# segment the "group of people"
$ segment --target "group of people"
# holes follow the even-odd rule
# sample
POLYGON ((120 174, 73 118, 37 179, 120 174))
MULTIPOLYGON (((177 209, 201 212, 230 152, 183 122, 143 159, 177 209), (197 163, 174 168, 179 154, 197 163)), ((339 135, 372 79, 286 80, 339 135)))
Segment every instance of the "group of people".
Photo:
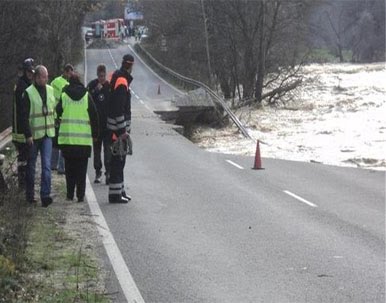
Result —
POLYGON ((12 139, 17 151, 18 182, 20 188, 24 190, 27 202, 33 204, 37 203, 35 196, 35 176, 37 157, 40 152, 41 166, 40 198, 43 207, 48 207, 53 201, 51 194, 51 169, 57 169, 59 173, 65 173, 66 180, 67 200, 73 201, 75 194, 78 202, 84 201, 85 194, 88 159, 91 155, 92 148, 94 155, 95 183, 101 183, 102 173, 102 165, 101 152, 103 147, 105 174, 105 181, 109 186, 108 199, 110 203, 127 203, 132 198, 126 194, 124 187, 124 170, 126 157, 112 152, 110 147, 117 142, 128 142, 131 129, 131 102, 130 85, 133 79, 131 73, 134 62, 134 57, 128 54, 123 56, 121 68, 112 73, 111 81, 107 81, 107 74, 105 65, 101 64, 97 67, 97 78, 93 80, 85 87, 72 65, 68 64, 64 67, 63 74, 53 80, 49 86, 47 68, 42 65, 35 66, 33 58, 25 59, 22 64, 22 71, 14 90, 12 139))

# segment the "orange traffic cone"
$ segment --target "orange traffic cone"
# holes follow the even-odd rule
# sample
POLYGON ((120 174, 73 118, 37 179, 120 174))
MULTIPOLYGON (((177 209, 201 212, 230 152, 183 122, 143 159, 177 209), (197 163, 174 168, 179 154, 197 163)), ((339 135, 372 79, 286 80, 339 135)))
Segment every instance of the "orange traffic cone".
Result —
POLYGON ((160 95, 161 93, 160 83, 158 86, 157 94, 160 95))
POLYGON ((255 156, 255 160, 253 169, 257 170, 259 169, 263 169, 262 166, 260 152, 259 140, 257 140, 256 151, 255 156))

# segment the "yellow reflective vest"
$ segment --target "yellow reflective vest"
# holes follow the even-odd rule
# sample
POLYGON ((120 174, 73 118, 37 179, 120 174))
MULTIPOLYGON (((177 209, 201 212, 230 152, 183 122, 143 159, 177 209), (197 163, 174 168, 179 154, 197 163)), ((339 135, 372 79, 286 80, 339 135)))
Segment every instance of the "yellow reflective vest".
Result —
POLYGON ((28 94, 30 102, 30 107, 29 120, 32 136, 34 140, 43 138, 44 136, 51 137, 51 138, 55 136, 54 120, 55 99, 53 89, 50 85, 46 85, 46 94, 47 102, 45 107, 43 107, 43 102, 39 93, 35 86, 36 85, 30 85, 24 92, 28 94))
POLYGON ((88 93, 85 93, 81 100, 73 101, 66 93, 62 93, 61 98, 63 111, 60 124, 58 142, 59 145, 71 145, 92 146, 92 135, 89 115, 88 112, 88 93))
POLYGON ((62 76, 58 76, 60 77, 56 77, 51 83, 52 88, 53 86, 54 91, 54 95, 57 103, 59 102, 62 92, 63 88, 70 83, 62 76))

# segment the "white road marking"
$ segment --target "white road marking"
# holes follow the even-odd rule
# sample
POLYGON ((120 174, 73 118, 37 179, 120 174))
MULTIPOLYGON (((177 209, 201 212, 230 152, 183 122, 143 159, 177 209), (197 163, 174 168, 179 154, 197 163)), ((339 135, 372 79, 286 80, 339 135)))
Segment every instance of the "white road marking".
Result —
POLYGON ((87 58, 86 43, 84 43, 84 82, 86 86, 87 84, 87 74, 88 70, 87 63, 87 58))
MULTIPOLYGON (((97 201, 96 197, 87 175, 86 184, 86 196, 89 207, 97 227, 98 231, 102 238, 102 241, 109 259, 125 297, 128 303, 143 303, 145 302, 136 285, 119 249, 109 228, 97 201)), ((87 82, 87 57, 86 46, 84 49, 84 68, 85 72, 84 78, 86 84, 87 82)))
POLYGON ((139 99, 139 102, 144 105, 145 104, 143 100, 141 99, 139 99))
POLYGON ((167 85, 174 90, 180 94, 185 95, 186 93, 180 90, 172 85, 162 78, 155 72, 154 72, 152 68, 151 68, 145 63, 143 59, 138 56, 134 50, 129 44, 128 46, 129 48, 132 52, 153 74, 165 84, 167 85))
POLYGON ((131 89, 130 89, 134 96, 138 99, 140 99, 138 95, 131 89))
POLYGON ((145 104, 144 105, 149 111, 153 113, 153 111, 150 107, 149 105, 145 104))
POLYGON ((232 165, 242 170, 245 169, 243 167, 234 162, 230 160, 227 160, 225 161, 232 165))
POLYGON ((299 201, 304 203, 312 207, 318 207, 317 205, 311 202, 310 202, 303 198, 289 191, 285 190, 283 192, 291 196, 299 201))
POLYGON ((86 198, 98 230, 102 238, 102 241, 108 256, 126 299, 128 303, 138 303, 145 302, 137 287, 117 245, 100 208, 88 177, 87 175, 86 184, 86 198))
POLYGON ((112 60, 114 65, 117 70, 118 68, 118 67, 114 58, 113 57, 110 49, 108 49, 108 51, 112 60))

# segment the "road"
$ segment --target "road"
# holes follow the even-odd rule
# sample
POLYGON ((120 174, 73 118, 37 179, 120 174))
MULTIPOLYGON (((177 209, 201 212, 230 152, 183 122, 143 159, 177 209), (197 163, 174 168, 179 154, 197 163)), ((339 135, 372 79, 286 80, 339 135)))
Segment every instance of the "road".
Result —
MULTIPOLYGON (((133 75, 132 122, 132 136, 134 144, 134 155, 128 159, 125 171, 125 180, 133 199, 128 205, 111 205, 107 203, 107 185, 92 185, 100 208, 137 286, 145 302, 385 302, 385 173, 366 170, 328 166, 308 163, 263 159, 264 170, 252 170, 253 158, 210 153, 200 149, 159 119, 151 110, 168 107, 173 96, 178 93, 158 78, 136 59, 133 75), (158 85, 161 85, 161 96, 157 94, 158 85)), ((97 64, 103 61, 111 71, 128 50, 127 46, 112 50, 87 50, 88 81, 94 77, 97 64)), ((114 302, 125 302, 124 297, 118 293, 114 302)), ((89 165, 89 178, 93 181, 94 171, 89 165)), ((117 287, 115 278, 111 277, 113 287, 117 287)))

